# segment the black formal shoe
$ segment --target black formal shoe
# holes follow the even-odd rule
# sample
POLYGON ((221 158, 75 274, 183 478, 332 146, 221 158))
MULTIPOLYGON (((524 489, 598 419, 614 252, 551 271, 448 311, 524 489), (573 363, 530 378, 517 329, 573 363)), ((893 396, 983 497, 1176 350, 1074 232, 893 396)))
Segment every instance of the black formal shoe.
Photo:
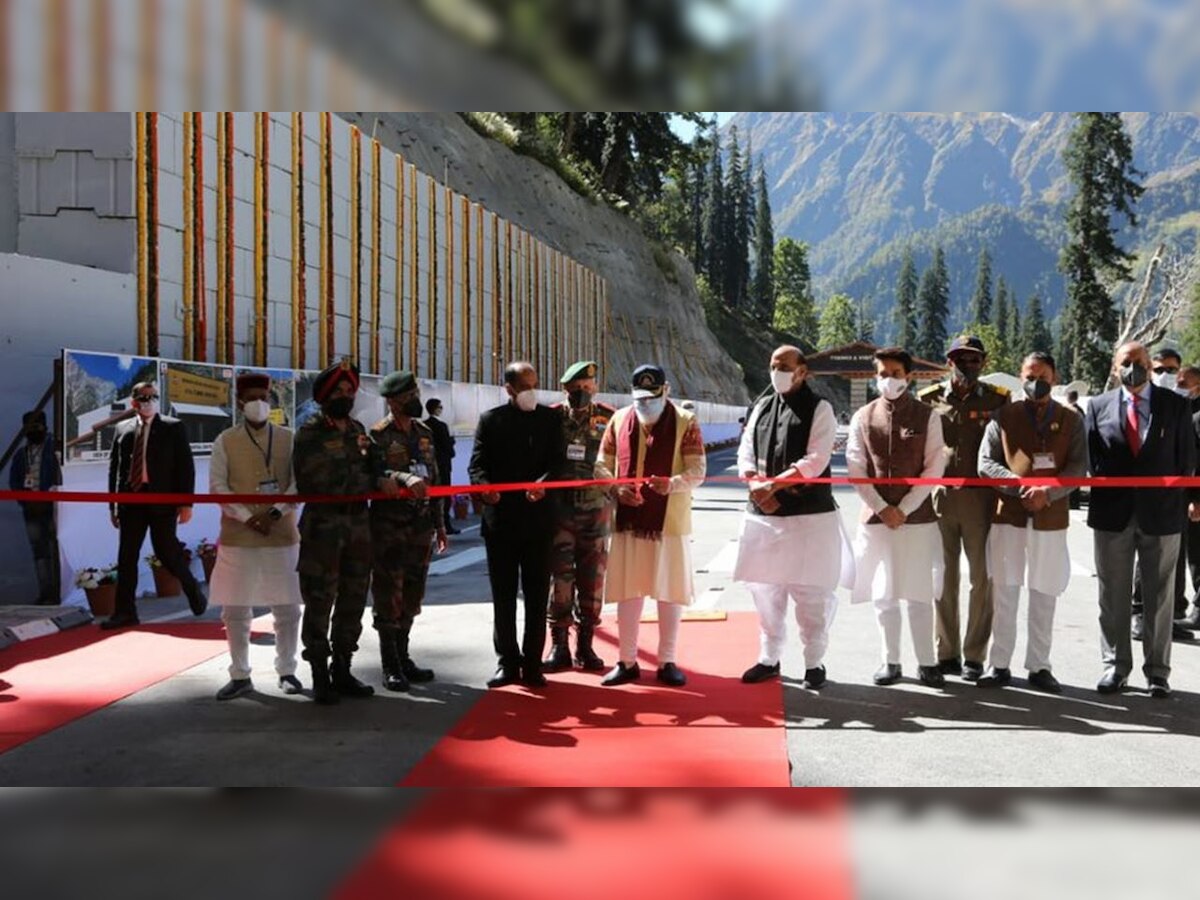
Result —
POLYGON ((1131 634, 1132 640, 1139 641, 1143 640, 1144 627, 1143 614, 1133 614, 1131 622, 1131 634))
POLYGON ((1105 671, 1097 684, 1096 689, 1098 693, 1105 694, 1112 694, 1121 691, 1126 687, 1127 677, 1119 674, 1113 667, 1105 671))
POLYGON ((963 680, 971 682, 977 681, 984 674, 984 667, 982 663, 970 661, 964 661, 962 675, 963 680))
POLYGON ((251 679, 248 678, 244 679, 235 679, 231 680, 218 691, 215 698, 219 701, 230 700, 243 695, 253 692, 254 688, 251 679))
POLYGON ((826 668, 822 665, 817 667, 806 670, 803 682, 804 687, 811 690, 818 690, 824 686, 826 682, 826 668))
POLYGON ((977 679, 976 686, 980 688, 998 688, 1008 686, 1011 682, 1011 670, 1008 668, 999 668, 992 665, 984 675, 977 679))
POLYGON ((657 680, 664 685, 674 687, 681 687, 685 685, 687 681, 685 674, 673 663, 667 663, 658 668, 656 675, 657 680))
POLYGON ((761 663, 757 663, 744 672, 741 678, 743 683, 752 684, 762 682, 780 675, 780 664, 768 665, 761 663))
POLYGON ((487 681, 487 688, 498 688, 517 683, 520 679, 520 670, 516 667, 500 666, 496 671, 492 678, 487 681))
POLYGON ((447 535, 457 535, 462 533, 461 530, 456 528, 452 526, 447 526, 445 530, 447 535))
POLYGON ((1179 622, 1173 622, 1172 627, 1172 641, 1190 642, 1196 639, 1191 630, 1179 622))
POLYGON ((921 684, 935 688, 943 688, 945 685, 945 677, 938 666, 918 666, 918 679, 921 684))
POLYGON ((1148 678, 1148 685, 1150 696, 1157 699, 1166 699, 1170 697, 1171 691, 1167 678, 1156 676, 1148 678))
POLYGON ((612 669, 609 672, 601 682, 602 686, 616 686, 636 681, 640 679, 640 668, 637 663, 627 666, 622 662, 618 662, 616 666, 612 669))
POLYGON ((119 614, 112 616, 108 619, 100 623, 99 627, 103 630, 113 630, 128 627, 133 627, 139 625, 140 621, 136 614, 119 614))
POLYGON ((1028 680, 1030 687, 1046 693, 1058 694, 1062 692, 1062 686, 1049 669, 1043 669, 1036 672, 1029 673, 1028 680))
POLYGON ((943 675, 951 676, 961 676, 963 672, 961 660, 957 658, 938 661, 938 667, 943 675))
POLYGON ((294 675, 285 675, 278 678, 278 687, 283 693, 291 695, 296 695, 303 692, 303 686, 299 679, 294 675))
POLYGON ((535 667, 527 667, 522 670, 521 682, 525 687, 534 688, 539 688, 546 687, 548 683, 546 678, 542 673, 539 666, 535 667))
POLYGON ((432 682, 435 678, 435 674, 434 670, 417 666, 413 660, 408 657, 401 658, 401 671, 404 675, 411 683, 418 684, 432 682))
POLYGON ((1193 604, 1190 611, 1181 619, 1177 620, 1177 623, 1190 630, 1200 630, 1200 605, 1193 604))
POLYGON ((188 601, 190 609, 195 616, 203 615, 207 608, 209 601, 197 583, 188 597, 188 601))
POLYGON ((873 675, 873 681, 875 685, 881 686, 885 686, 894 684, 900 680, 902 676, 902 670, 900 664, 892 664, 888 663, 881 666, 873 675))

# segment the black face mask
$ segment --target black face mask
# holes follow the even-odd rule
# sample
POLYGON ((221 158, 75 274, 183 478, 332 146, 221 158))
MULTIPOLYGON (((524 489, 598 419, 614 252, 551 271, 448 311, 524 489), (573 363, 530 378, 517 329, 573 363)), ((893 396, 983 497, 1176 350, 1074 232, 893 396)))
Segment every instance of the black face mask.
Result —
POLYGON ((1027 379, 1023 385, 1025 396, 1030 400, 1037 402, 1042 401, 1051 394, 1051 385, 1047 381, 1040 379, 1027 379))
POLYGON ((45 440, 46 434, 45 428, 39 427, 28 430, 26 433, 27 439, 30 443, 39 444, 45 440))
POLYGON ((354 405, 354 397, 337 397, 329 400, 324 404, 323 408, 326 415, 334 419, 343 419, 349 417, 354 405))
POLYGON ((592 397, 592 393, 585 389, 580 388, 568 392, 568 399, 572 408, 577 409, 583 409, 591 403, 592 397))
POLYGON ((423 408, 419 397, 413 397, 406 402, 403 407, 403 413, 410 417, 419 417, 423 408))
POLYGON ((1139 387, 1143 385, 1147 382, 1149 375, 1148 370, 1141 363, 1133 362, 1121 366, 1119 371, 1121 383, 1125 386, 1131 388, 1139 387))
POLYGON ((954 371, 959 375, 962 382, 969 386, 975 385, 979 378, 983 366, 982 362, 960 362, 956 361, 952 363, 954 371))

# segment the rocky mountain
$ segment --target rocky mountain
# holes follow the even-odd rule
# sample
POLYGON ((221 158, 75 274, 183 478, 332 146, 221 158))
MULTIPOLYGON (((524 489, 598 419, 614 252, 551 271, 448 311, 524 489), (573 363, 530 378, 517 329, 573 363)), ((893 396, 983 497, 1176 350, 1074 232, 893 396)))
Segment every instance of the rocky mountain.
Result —
MULTIPOLYGON (((1064 237, 1062 210, 1069 188, 1061 156, 1074 121, 1069 113, 756 113, 738 113, 726 126, 751 140, 766 169, 777 233, 807 241, 819 298, 838 290, 866 299, 878 318, 877 333, 890 334, 887 312, 904 248, 911 245, 918 267, 929 265, 935 244, 944 245, 952 279, 952 325, 960 325, 972 289, 979 246, 987 244, 994 259, 994 274, 1005 276, 1022 300, 1036 290, 1046 299, 1051 317, 1060 310, 1065 290, 1055 265, 1064 237)), ((1131 113, 1124 115, 1147 191, 1139 205, 1139 228, 1124 235, 1125 245, 1140 250, 1167 236, 1194 247, 1200 222, 1200 116, 1188 113, 1131 113)))

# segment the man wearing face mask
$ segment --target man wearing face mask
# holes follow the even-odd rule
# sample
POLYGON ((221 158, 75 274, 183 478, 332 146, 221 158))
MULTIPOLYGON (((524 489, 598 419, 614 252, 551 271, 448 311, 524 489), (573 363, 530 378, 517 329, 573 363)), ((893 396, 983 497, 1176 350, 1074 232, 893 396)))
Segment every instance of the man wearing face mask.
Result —
MULTIPOLYGON (((1093 488, 1087 520, 1094 534, 1104 672, 1096 687, 1101 694, 1123 690, 1132 669, 1131 614, 1132 577, 1135 561, 1140 570, 1144 604, 1143 670, 1152 697, 1165 698, 1172 692, 1169 684, 1175 568, 1181 533, 1188 511, 1188 492, 1175 488, 1093 488)), ((1126 343, 1116 350, 1112 367, 1122 386, 1091 399, 1085 419, 1091 475, 1098 477, 1125 476, 1192 476, 1196 462, 1196 441, 1189 402, 1176 393, 1149 384, 1150 355, 1141 343, 1126 343)))
POLYGON ((311 417, 296 431, 293 458, 296 487, 300 494, 345 495, 346 502, 306 503, 300 522, 300 555, 297 569, 305 607, 301 633, 305 658, 312 666, 313 698, 319 704, 335 704, 342 697, 370 697, 375 691, 352 675, 350 669, 353 653, 357 650, 371 574, 372 550, 367 495, 377 490, 394 497, 400 492, 395 480, 385 475, 382 456, 362 425, 351 416, 360 380, 358 367, 344 360, 323 370, 313 382, 313 399, 321 406, 321 414, 311 417))
MULTIPOLYGON (((1062 690, 1051 669, 1050 659, 1055 605, 1069 582, 1071 570, 1067 541, 1070 488, 1032 487, 998 487, 997 506, 989 534, 988 550, 995 608, 989 670, 977 681, 978 687, 1004 687, 1011 682, 1010 663, 1016 641, 1019 598, 1022 585, 1028 590, 1026 664, 1029 686, 1051 694, 1062 690)), ((1080 413, 1051 399, 1051 390, 1057 380, 1054 358, 1047 353, 1035 352, 1026 357, 1021 366, 1024 399, 1006 406, 989 424, 978 456, 981 477, 1000 479, 1039 477, 1081 478, 1087 471, 1087 448, 1080 413)))
MULTIPOLYGON (((942 673, 960 675, 970 682, 982 675, 992 623, 992 601, 986 561, 986 543, 995 497, 991 488, 955 488, 936 487, 932 498, 942 537, 945 570, 943 587, 937 603, 937 654, 942 673), (967 557, 970 589, 965 635, 960 628, 960 559, 964 551, 967 557)), ((978 450, 987 424, 1009 401, 1009 391, 979 380, 988 356, 980 338, 964 334, 953 341, 946 357, 952 373, 949 381, 930 386, 919 393, 920 400, 932 406, 941 416, 947 455, 945 477, 977 477, 978 450)))
POLYGON ((658 681, 670 687, 684 686, 686 677, 676 664, 676 645, 683 609, 695 600, 689 544, 691 529, 691 492, 705 480, 706 464, 703 440, 696 416, 669 402, 665 371, 656 365, 642 365, 632 373, 633 405, 617 411, 604 435, 594 474, 597 479, 639 479, 635 484, 620 484, 616 489, 618 504, 604 594, 606 603, 618 603, 619 661, 601 682, 609 687, 639 680, 637 653, 639 625, 646 597, 657 600, 659 622, 658 681))
MULTIPOLYGON (((497 688, 519 682, 528 687, 543 687, 546 683, 540 665, 545 642, 547 607, 550 586, 549 563, 554 513, 542 487, 521 490, 487 491, 480 496, 484 503, 482 533, 486 548, 494 614, 494 646, 499 666, 487 686, 497 688), (524 630, 520 643, 517 637, 517 602, 518 584, 524 597, 524 630)), ((483 412, 477 425, 469 471, 471 484, 488 485, 541 482, 547 480, 564 451, 558 414, 537 402, 538 375, 531 363, 520 361, 507 365, 504 376, 508 403, 483 412)))
POLYGON ((827 676, 823 662, 836 603, 834 591, 843 580, 850 586, 850 560, 831 484, 788 484, 788 480, 828 477, 837 426, 831 404, 814 393, 807 383, 807 363, 799 348, 782 345, 771 354, 770 373, 773 391, 755 404, 738 448, 738 471, 749 482, 750 494, 740 536, 734 580, 747 583, 760 617, 760 650, 757 663, 741 676, 744 683, 756 683, 778 677, 786 632, 787 605, 790 596, 804 647, 804 685, 813 690, 823 687, 827 676))
MULTIPOLYGON (((1200 514, 1194 517, 1190 508, 1185 534, 1187 569, 1190 574, 1192 609, 1176 620, 1175 624, 1191 631, 1200 630, 1200 514)), ((1177 391, 1190 402, 1193 418, 1193 427, 1197 436, 1198 454, 1200 454, 1200 367, 1189 365, 1180 370, 1177 386, 1177 391)), ((1177 579, 1177 616, 1181 605, 1186 612, 1188 593, 1186 580, 1181 574, 1177 579)))
MULTIPOLYGON (((24 414, 22 420, 26 443, 14 458, 10 468, 9 487, 13 490, 51 491, 62 483, 61 469, 55 452, 53 439, 47 431, 45 414, 39 409, 24 414)), ((43 605, 57 605, 61 600, 59 550, 53 503, 23 502, 20 504, 33 557, 39 589, 37 603, 43 605)))
MULTIPOLYGON (((892 685, 902 678, 901 655, 902 607, 906 609, 920 683, 936 688, 944 687, 945 677, 937 663, 933 645, 933 603, 941 588, 942 568, 941 540, 928 486, 855 484, 864 505, 854 545, 856 569, 852 603, 873 602, 883 643, 883 663, 872 678, 878 686, 892 685)), ((875 352, 876 386, 881 396, 856 412, 850 423, 846 454, 848 473, 853 478, 940 478, 946 463, 940 415, 909 394, 913 359, 903 348, 886 348, 875 352)))
POLYGON ((381 381, 380 394, 386 399, 390 414, 371 428, 371 439, 383 456, 384 474, 412 493, 412 498, 371 502, 370 515, 373 550, 372 589, 374 625, 379 635, 384 687, 391 691, 408 691, 411 683, 427 683, 435 678, 433 670, 417 666, 409 655, 409 639, 414 620, 420 614, 432 552, 436 543, 437 553, 444 553, 448 545, 441 510, 443 499, 427 499, 428 486, 440 484, 433 431, 419 418, 423 409, 416 377, 409 371, 396 371, 381 381))
MULTIPOLYGON (((296 504, 274 502, 250 505, 235 503, 222 504, 218 554, 210 582, 210 602, 221 607, 231 658, 228 683, 215 695, 217 700, 229 700, 253 691, 249 653, 253 607, 264 606, 271 608, 275 639, 275 665, 279 688, 286 694, 299 694, 303 688, 296 676, 302 598, 297 573, 300 537, 296 524, 296 504)), ((213 445, 209 474, 209 491, 218 494, 295 494, 292 470, 293 431, 270 421, 271 377, 262 373, 242 373, 235 381, 237 406, 244 420, 220 433, 213 445)))
MULTIPOLYGON (((553 584, 548 616, 552 644, 550 652, 543 662, 543 671, 552 672, 570 669, 573 663, 590 672, 603 671, 605 664, 593 649, 593 637, 601 618, 603 586, 607 559, 607 540, 611 531, 613 508, 608 490, 602 487, 556 490, 552 496, 555 520, 551 562, 553 584), (574 661, 569 646, 569 631, 573 621, 578 629, 574 661)), ((566 402, 553 408, 559 414, 565 452, 552 470, 551 479, 557 481, 591 480, 603 435, 616 410, 611 406, 592 400, 597 390, 597 363, 583 360, 569 367, 560 378, 566 402)))
MULTIPOLYGON (((194 493, 194 464, 192 452, 183 424, 179 419, 158 415, 158 387, 152 382, 140 382, 133 387, 130 398, 136 415, 117 426, 109 466, 109 491, 124 493, 194 493)), ((137 625, 136 590, 141 549, 148 530, 155 554, 165 569, 179 579, 193 613, 199 617, 207 607, 207 599, 192 574, 176 532, 176 525, 190 522, 192 515, 192 505, 111 504, 110 511, 112 525, 119 529, 118 576, 114 615, 99 626, 105 630, 137 625)))
MULTIPOLYGON (((455 441, 447 424, 442 420, 443 404, 438 398, 432 398, 424 404, 428 415, 424 423, 432 430, 438 477, 437 485, 448 486, 452 484, 452 460, 456 454, 455 441)), ((444 528, 447 535, 459 534, 460 530, 453 526, 451 519, 452 505, 452 497, 444 497, 441 502, 444 528)))

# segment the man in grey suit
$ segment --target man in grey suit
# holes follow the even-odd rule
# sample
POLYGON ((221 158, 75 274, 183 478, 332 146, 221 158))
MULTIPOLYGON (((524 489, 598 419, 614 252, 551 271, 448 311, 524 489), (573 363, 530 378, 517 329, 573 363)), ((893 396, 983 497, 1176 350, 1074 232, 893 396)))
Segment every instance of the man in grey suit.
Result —
MULTIPOLYGON (((1132 582, 1135 557, 1140 571, 1144 604, 1144 672, 1152 697, 1165 698, 1171 694, 1169 684, 1175 569, 1183 522, 1187 519, 1188 492, 1178 488, 1116 488, 1093 488, 1087 522, 1093 530, 1096 568, 1098 574, 1102 652, 1105 671, 1096 688, 1102 694, 1123 690, 1133 666, 1130 631, 1132 582)), ((1112 366, 1122 386, 1090 400, 1085 421, 1091 475, 1098 477, 1191 476, 1196 467, 1196 448, 1189 401, 1173 391, 1154 387, 1149 383, 1150 357, 1142 343, 1126 343, 1117 349, 1112 366)))

